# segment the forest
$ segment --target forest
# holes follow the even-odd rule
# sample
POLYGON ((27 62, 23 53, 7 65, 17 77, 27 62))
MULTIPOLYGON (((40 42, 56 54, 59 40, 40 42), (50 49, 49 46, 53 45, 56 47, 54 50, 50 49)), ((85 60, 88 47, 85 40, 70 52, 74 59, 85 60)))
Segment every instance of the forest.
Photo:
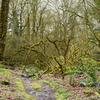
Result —
POLYGON ((0 0, 0 100, 100 100, 100 0, 0 0))

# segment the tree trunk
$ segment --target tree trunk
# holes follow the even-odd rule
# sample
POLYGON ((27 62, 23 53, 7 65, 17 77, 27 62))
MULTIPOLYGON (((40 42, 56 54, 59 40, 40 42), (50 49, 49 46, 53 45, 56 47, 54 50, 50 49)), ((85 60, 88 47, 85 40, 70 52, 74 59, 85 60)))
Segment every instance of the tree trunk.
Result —
POLYGON ((5 40, 7 31, 7 26, 8 16, 9 4, 10 0, 2 0, 0 11, 0 61, 3 60, 3 56, 5 44, 5 40))

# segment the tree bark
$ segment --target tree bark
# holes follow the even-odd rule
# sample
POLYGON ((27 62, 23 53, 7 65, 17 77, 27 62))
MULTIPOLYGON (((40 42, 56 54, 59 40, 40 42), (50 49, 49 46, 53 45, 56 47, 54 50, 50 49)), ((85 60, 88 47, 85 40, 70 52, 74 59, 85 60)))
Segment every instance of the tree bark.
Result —
POLYGON ((9 4, 10 0, 2 0, 0 11, 0 61, 4 60, 3 59, 3 56, 5 44, 5 40, 7 31, 7 24, 8 18, 9 4))

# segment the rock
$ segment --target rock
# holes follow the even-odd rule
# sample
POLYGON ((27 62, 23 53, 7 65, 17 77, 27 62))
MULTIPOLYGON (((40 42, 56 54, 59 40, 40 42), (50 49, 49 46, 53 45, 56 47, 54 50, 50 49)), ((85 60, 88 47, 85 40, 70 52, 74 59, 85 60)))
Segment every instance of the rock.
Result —
POLYGON ((38 91, 43 91, 43 89, 41 85, 37 83, 31 83, 30 85, 35 89, 38 91))

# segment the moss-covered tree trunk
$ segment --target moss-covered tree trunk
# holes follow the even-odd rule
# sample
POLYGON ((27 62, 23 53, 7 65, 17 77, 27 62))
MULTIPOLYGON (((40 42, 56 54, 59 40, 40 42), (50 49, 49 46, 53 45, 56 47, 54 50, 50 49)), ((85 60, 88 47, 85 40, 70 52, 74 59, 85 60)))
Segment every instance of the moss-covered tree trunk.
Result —
POLYGON ((0 13, 0 62, 3 58, 4 49, 5 45, 5 41, 7 30, 7 24, 8 16, 9 4, 10 0, 2 0, 1 4, 0 13))

